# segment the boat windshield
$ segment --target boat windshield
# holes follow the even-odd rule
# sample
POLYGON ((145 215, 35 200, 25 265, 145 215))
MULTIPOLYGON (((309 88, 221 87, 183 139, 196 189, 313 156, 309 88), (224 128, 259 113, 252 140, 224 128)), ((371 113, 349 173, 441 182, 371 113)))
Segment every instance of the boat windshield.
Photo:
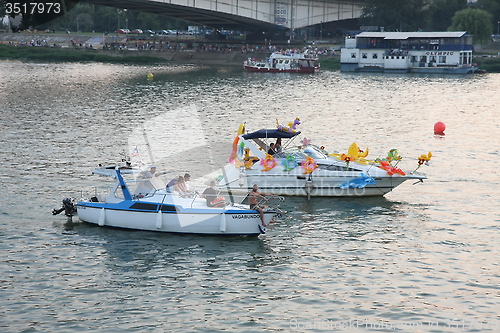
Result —
POLYGON ((293 147, 286 150, 282 153, 274 155, 281 158, 285 158, 289 155, 294 157, 297 161, 304 160, 308 156, 316 160, 326 159, 329 157, 325 153, 325 151, 318 147, 314 146, 308 146, 304 148, 298 147, 293 147))
MULTIPOLYGON (((138 177, 136 178, 131 175, 125 175, 124 179, 131 194, 136 195, 148 196, 153 195, 156 191, 160 190, 164 190, 166 186, 162 179, 159 177, 148 178, 144 178, 138 177)), ((118 186, 116 191, 115 196, 119 197, 123 197, 123 195, 120 187, 118 186)))
POLYGON ((308 146, 304 149, 304 153, 308 156, 316 160, 321 159, 326 159, 327 157, 323 151, 319 148, 315 146, 308 146))

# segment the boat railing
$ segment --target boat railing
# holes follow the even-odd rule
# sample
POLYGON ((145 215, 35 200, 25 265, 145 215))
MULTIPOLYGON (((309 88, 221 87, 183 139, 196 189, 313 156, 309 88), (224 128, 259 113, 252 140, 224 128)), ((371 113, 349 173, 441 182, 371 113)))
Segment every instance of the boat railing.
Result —
POLYGON ((279 208, 280 206, 283 202, 285 200, 283 196, 273 195, 268 195, 267 197, 266 195, 267 202, 263 199, 261 199, 258 203, 259 206, 264 207, 268 207, 263 210, 266 212, 276 212, 276 216, 280 217, 287 213, 279 208))
POLYGON ((194 190, 192 197, 192 199, 190 207, 193 208, 193 205, 197 197, 201 197, 200 193, 196 190, 194 190))

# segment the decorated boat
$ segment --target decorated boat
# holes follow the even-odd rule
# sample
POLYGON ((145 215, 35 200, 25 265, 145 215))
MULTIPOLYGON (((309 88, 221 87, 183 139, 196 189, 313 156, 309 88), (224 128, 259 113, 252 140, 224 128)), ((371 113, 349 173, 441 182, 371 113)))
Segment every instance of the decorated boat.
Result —
POLYGON ((62 208, 52 212, 55 215, 64 211, 67 216, 77 215, 81 221, 103 226, 161 232, 221 235, 258 235, 266 232, 266 227, 280 211, 278 207, 283 198, 278 198, 274 207, 264 207, 262 216, 255 210, 250 209, 248 205, 227 202, 224 197, 218 196, 210 202, 202 198, 198 192, 187 194, 169 190, 159 176, 144 177, 144 172, 138 168, 127 166, 114 166, 112 167, 100 167, 94 170, 94 174, 105 176, 115 179, 115 183, 107 195, 103 193, 95 193, 87 198, 83 198, 78 202, 74 199, 68 198, 64 199, 62 208))
POLYGON ((240 126, 233 142, 229 163, 224 167, 220 176, 219 187, 233 193, 245 193, 256 183, 262 192, 278 195, 303 196, 383 196, 407 180, 421 182, 428 177, 418 171, 419 167, 431 160, 432 153, 426 153, 415 159, 418 163, 414 171, 408 173, 397 166, 402 159, 397 149, 392 149, 386 157, 373 160, 368 159, 368 149, 362 151, 357 144, 353 143, 346 153, 329 153, 325 147, 315 145, 305 137, 300 138, 301 132, 296 129, 301 120, 297 118, 285 126, 276 120, 276 128, 246 132, 244 124, 240 126))
POLYGON ((318 58, 313 55, 308 53, 290 52, 273 52, 268 59, 262 60, 257 60, 250 58, 244 62, 244 68, 249 71, 254 72, 279 72, 302 73, 314 73, 319 67, 318 58))

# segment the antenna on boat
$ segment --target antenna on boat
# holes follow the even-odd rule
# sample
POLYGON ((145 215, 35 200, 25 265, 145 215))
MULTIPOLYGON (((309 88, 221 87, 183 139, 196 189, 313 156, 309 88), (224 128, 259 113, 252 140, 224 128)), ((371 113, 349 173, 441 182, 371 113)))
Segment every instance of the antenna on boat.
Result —
POLYGON ((145 127, 143 127, 143 133, 144 139, 146 143, 147 149, 148 147, 148 152, 150 156, 150 160, 151 164, 153 164, 155 163, 152 152, 151 148, 147 135, 145 127))
POLYGON ((232 193, 231 186, 230 188, 229 183, 226 172, 224 167, 222 167, 222 171, 223 175, 226 185, 226 186, 230 200, 231 204, 234 205, 234 199, 232 193))

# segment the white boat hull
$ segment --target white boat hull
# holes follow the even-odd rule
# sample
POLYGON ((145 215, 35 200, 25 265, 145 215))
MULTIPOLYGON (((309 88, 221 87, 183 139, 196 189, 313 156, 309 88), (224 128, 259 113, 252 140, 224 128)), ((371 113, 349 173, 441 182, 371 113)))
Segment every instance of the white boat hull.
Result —
POLYGON ((256 165, 248 170, 242 170, 232 165, 226 165, 225 172, 227 183, 223 180, 220 184, 220 190, 227 192, 231 191, 235 196, 244 195, 252 189, 253 184, 257 184, 261 192, 283 196, 319 196, 323 197, 354 196, 358 197, 367 196, 383 196, 407 180, 419 181, 427 178, 423 175, 412 174, 403 176, 398 174, 390 175, 385 171, 375 166, 363 165, 357 165, 360 171, 342 171, 314 170, 310 176, 302 173, 302 169, 298 167, 290 171, 282 171, 280 164, 270 171, 262 171, 261 165, 256 165), (344 188, 346 183, 360 177, 362 173, 367 176, 371 177, 375 180, 375 184, 369 184, 360 188, 356 187, 344 188))
MULTIPOLYGON (((259 213, 255 211, 241 210, 243 211, 233 210, 213 209, 213 212, 202 213, 198 211, 194 212, 159 211, 149 211, 151 212, 125 210, 113 208, 106 208, 106 206, 112 207, 112 205, 100 204, 79 203, 77 206, 77 212, 78 216, 82 221, 103 226, 160 232, 181 233, 229 235, 257 235, 262 233, 266 229, 262 227, 259 213)), ((270 212, 263 214, 267 225, 275 214, 270 212)))

